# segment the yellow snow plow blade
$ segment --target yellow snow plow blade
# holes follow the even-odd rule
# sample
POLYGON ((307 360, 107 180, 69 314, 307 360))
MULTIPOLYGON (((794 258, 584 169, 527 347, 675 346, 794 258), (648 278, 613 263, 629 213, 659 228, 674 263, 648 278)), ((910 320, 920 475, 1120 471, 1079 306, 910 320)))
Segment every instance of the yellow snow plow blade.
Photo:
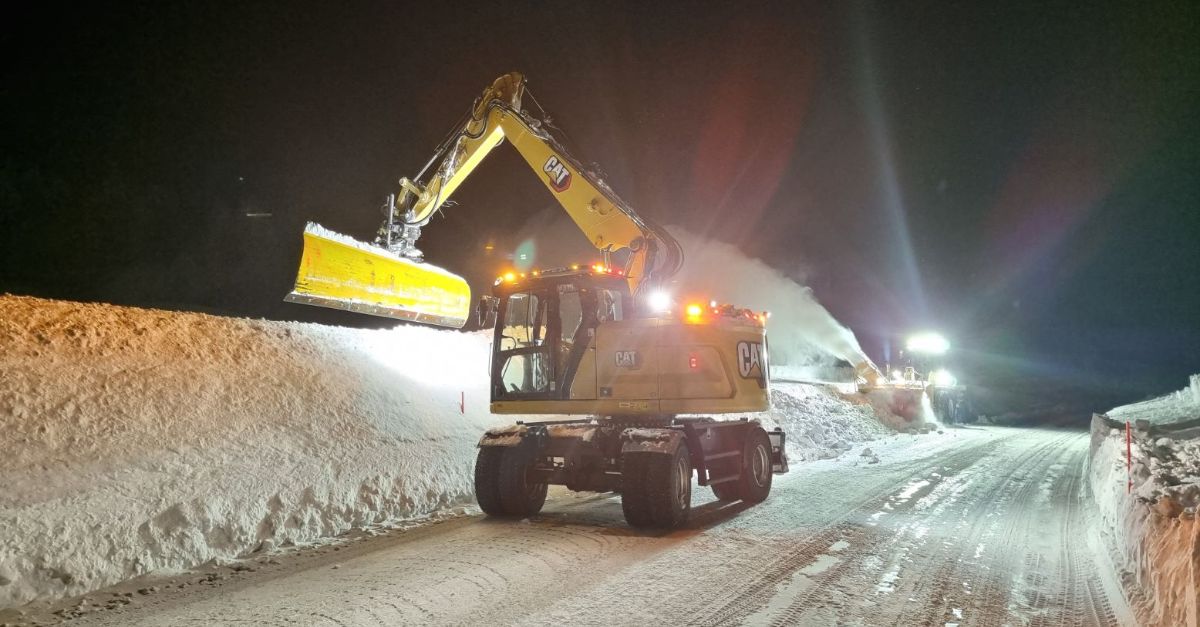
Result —
POLYGON ((309 223, 304 232, 304 248, 294 290, 284 298, 289 302, 334 308, 372 315, 456 328, 462 327, 466 322, 470 307, 470 289, 465 279, 438 267, 416 262, 328 230, 314 223, 309 223))

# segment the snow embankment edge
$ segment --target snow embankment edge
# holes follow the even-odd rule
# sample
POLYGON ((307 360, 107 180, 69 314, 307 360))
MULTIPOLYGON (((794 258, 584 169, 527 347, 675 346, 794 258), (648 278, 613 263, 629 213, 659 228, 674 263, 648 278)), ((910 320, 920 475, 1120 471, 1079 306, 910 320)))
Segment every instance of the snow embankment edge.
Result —
POLYGON ((1129 442, 1128 455, 1133 461, 1133 469, 1128 469, 1126 434, 1117 422, 1096 414, 1092 419, 1089 464, 1089 484, 1097 505, 1104 544, 1119 570, 1118 576, 1127 600, 1142 624, 1200 624, 1200 524, 1197 520, 1195 507, 1183 508, 1176 497, 1156 486, 1150 467, 1156 464, 1150 450, 1155 446, 1168 446, 1161 437, 1151 440, 1143 433, 1129 442), (1133 482, 1132 490, 1126 490, 1130 476, 1133 482))

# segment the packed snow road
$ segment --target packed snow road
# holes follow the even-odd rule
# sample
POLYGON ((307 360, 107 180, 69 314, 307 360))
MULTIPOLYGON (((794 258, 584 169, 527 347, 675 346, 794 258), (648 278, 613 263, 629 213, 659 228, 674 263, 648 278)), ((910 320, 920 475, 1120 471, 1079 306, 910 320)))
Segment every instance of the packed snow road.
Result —
POLYGON ((1084 432, 972 427, 921 436, 896 436, 839 458, 800 466, 778 479, 770 500, 754 508, 716 503, 700 488, 689 527, 668 533, 641 533, 625 526, 618 497, 560 494, 532 521, 505 521, 470 515, 272 558, 263 556, 217 571, 175 577, 127 598, 119 590, 94 593, 92 603, 107 604, 114 608, 85 614, 73 624, 168 625, 225 623, 335 625, 479 624, 1044 625, 1104 625, 1125 623, 1127 614, 1096 547, 1089 546, 1089 512, 1082 494, 1088 436, 1084 432))

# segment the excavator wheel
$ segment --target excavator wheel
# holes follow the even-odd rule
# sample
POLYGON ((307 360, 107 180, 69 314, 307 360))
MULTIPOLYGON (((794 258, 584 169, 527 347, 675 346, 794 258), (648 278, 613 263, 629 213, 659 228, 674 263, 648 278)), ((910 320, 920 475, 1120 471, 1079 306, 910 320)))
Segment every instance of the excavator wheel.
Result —
POLYGON ((528 482, 526 475, 527 465, 515 449, 503 447, 481 447, 477 457, 474 480, 476 498, 482 510, 490 516, 526 517, 534 515, 542 509, 547 495, 548 484, 528 482))
POLYGON ((760 428, 755 428, 748 432, 743 448, 742 459, 726 459, 717 461, 710 470, 711 476, 722 477, 741 472, 739 480, 710 485, 717 499, 724 502, 742 500, 751 504, 762 502, 769 493, 772 481, 770 443, 766 433, 760 428))
POLYGON ((478 451, 474 474, 474 489, 477 502, 485 513, 492 516, 501 516, 505 514, 501 500, 499 486, 500 464, 504 450, 497 447, 481 447, 478 451))
MULTIPOLYGON (((726 502, 736 501, 742 498, 742 488, 740 480, 712 484, 708 484, 719 501, 726 502)), ((710 477, 726 477, 740 472, 743 462, 742 458, 726 458, 710 463, 708 471, 710 477)))
POLYGON ((631 453, 622 456, 622 508, 627 522, 635 527, 673 528, 685 523, 690 512, 692 468, 687 446, 681 444, 673 455, 654 453, 631 453))
POLYGON ((715 495, 719 501, 726 502, 739 500, 741 497, 741 487, 739 482, 731 481, 723 483, 710 485, 715 495))
POLYGON ((728 482, 728 486, 736 486, 740 497, 745 503, 754 504, 764 501, 770 493, 773 480, 770 441, 765 431, 756 427, 747 434, 744 446, 744 456, 742 478, 736 482, 728 482))
MULTIPOLYGON (((718 500, 724 502, 735 501, 741 499, 741 487, 740 480, 711 484, 709 486, 718 500)), ((730 459, 726 458, 710 463, 709 472, 710 477, 725 477, 740 472, 742 459, 730 459)))

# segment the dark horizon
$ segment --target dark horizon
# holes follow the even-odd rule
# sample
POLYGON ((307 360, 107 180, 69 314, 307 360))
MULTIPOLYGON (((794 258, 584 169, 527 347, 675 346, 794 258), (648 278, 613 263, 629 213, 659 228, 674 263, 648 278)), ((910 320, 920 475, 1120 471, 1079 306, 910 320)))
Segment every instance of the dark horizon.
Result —
MULTIPOLYGON (((294 276, 303 224, 310 220, 366 240, 378 226, 380 204, 400 176, 414 175, 479 91, 501 73, 520 70, 580 158, 599 164, 608 183, 641 213, 734 245, 808 286, 878 362, 886 361, 907 332, 931 327, 949 335, 971 370, 1136 398, 1180 388, 1200 367, 1200 131, 1194 113, 1200 100, 1200 11, 1194 3, 1164 2, 1152 5, 906 6, 864 3, 694 10, 687 5, 570 5, 527 9, 371 6, 354 13, 315 2, 311 7, 220 4, 56 11, 28 3, 13 9, 6 34, 5 157, 0 167, 0 292, 361 326, 391 325, 391 321, 282 303, 294 276)), ((457 203, 428 227, 420 243, 430 261, 468 277, 478 292, 496 272, 483 244, 511 250, 554 202, 511 149, 501 147, 456 196, 457 203)))

